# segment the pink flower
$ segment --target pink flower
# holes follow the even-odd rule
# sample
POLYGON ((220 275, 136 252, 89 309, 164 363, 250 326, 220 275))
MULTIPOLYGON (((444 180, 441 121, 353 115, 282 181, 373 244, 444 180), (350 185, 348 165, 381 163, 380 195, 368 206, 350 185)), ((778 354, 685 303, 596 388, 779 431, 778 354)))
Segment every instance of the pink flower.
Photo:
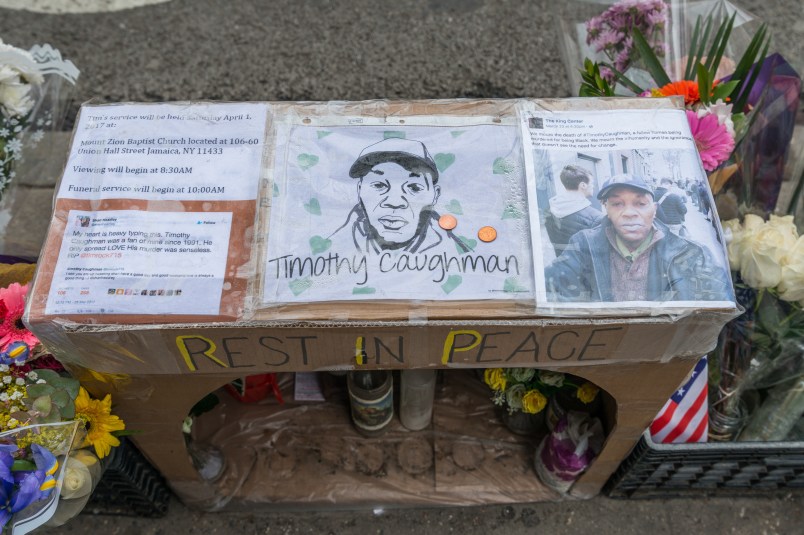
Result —
POLYGON ((705 170, 712 171, 729 158, 735 146, 734 138, 729 134, 725 125, 720 123, 717 115, 710 113, 701 117, 693 111, 687 110, 686 113, 693 137, 705 170))
POLYGON ((27 284, 23 286, 17 283, 13 283, 8 288, 0 289, 0 351, 4 351, 8 346, 14 342, 21 341, 32 348, 39 343, 37 337, 26 328, 22 321, 22 317, 25 305, 25 298, 28 288, 27 284))

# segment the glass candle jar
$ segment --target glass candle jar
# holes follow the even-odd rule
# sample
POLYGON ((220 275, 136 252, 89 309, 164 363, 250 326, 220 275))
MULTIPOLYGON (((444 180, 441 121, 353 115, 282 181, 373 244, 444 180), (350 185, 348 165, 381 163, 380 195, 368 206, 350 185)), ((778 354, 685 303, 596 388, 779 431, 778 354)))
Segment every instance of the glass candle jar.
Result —
POLYGON ((393 380, 392 373, 387 370, 371 370, 367 371, 355 371, 349 372, 347 380, 350 402, 352 419, 357 431, 366 436, 376 436, 383 433, 393 418, 393 380))
POLYGON ((410 430, 420 430, 429 426, 432 419, 433 404, 436 380, 436 370, 417 369, 401 371, 400 412, 400 419, 403 426, 410 430))

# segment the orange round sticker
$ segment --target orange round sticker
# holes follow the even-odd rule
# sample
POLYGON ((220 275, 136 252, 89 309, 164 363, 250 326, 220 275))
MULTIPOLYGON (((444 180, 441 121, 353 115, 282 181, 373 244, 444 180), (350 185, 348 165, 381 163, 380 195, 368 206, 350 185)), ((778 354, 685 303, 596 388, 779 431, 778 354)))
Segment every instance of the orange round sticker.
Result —
POLYGON ((484 242, 491 242, 495 240, 497 236, 497 232, 495 228, 490 226, 485 226, 480 228, 477 235, 480 240, 484 242))
POLYGON ((454 229, 457 225, 457 220, 454 216, 447 214, 440 216, 438 223, 441 228, 445 230, 450 230, 454 229))

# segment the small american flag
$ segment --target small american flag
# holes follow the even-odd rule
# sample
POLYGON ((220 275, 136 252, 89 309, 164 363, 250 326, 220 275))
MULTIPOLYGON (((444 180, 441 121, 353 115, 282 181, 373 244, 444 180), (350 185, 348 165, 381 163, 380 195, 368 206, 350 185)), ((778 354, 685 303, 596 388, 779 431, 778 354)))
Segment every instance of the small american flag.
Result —
POLYGON ((651 436, 654 443, 683 443, 706 442, 708 433, 708 377, 707 358, 703 357, 691 372, 690 377, 671 397, 657 416, 650 427, 651 436))

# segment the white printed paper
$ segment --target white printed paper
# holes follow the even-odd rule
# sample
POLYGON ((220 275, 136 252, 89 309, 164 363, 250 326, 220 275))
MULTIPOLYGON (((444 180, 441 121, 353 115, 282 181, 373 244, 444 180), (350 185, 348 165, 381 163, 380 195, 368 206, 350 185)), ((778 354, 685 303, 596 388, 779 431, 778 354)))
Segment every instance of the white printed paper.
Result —
POLYGON ((59 190, 59 198, 88 199, 103 199, 118 198, 153 200, 255 200, 260 176, 267 108, 265 103, 194 103, 190 104, 134 104, 84 107, 77 125, 71 152, 59 190))
POLYGON ((218 315, 227 258, 232 213, 228 212, 189 212, 104 211, 100 212, 70 210, 69 216, 46 308, 46 314, 171 314, 218 315))
POLYGON ((479 124, 479 119, 417 117, 417 127, 406 117, 404 126, 342 125, 317 126, 291 125, 278 132, 268 241, 263 264, 264 278, 263 300, 266 304, 336 300, 387 299, 430 300, 513 299, 532 298, 532 276, 525 202, 521 139, 516 125, 479 124), (484 226, 496 230, 496 239, 483 242, 478 233, 484 226), (441 225, 442 216, 454 217, 455 227, 441 225))
POLYGON ((616 308, 688 307, 731 308, 734 300, 720 227, 708 183, 683 110, 615 110, 607 111, 559 112, 534 111, 523 114, 522 131, 530 146, 526 151, 537 306, 543 308, 583 308, 600 309, 616 308))

